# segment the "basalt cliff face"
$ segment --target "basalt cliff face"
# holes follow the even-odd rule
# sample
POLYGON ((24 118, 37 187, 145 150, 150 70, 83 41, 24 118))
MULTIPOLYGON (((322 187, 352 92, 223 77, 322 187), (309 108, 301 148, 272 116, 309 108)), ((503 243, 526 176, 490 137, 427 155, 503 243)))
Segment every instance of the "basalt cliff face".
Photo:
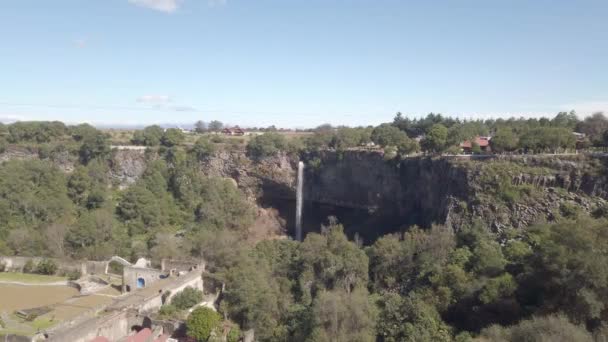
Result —
POLYGON ((522 228, 538 222, 551 221, 572 214, 571 210, 589 213, 606 206, 608 195, 608 181, 606 177, 608 158, 600 156, 498 156, 473 158, 447 157, 412 157, 401 161, 385 160, 379 152, 353 151, 339 152, 326 151, 300 156, 281 155, 259 161, 250 160, 242 153, 222 153, 200 165, 207 174, 233 178, 246 193, 260 202, 273 207, 292 206, 295 199, 296 169, 300 159, 306 163, 304 190, 304 197, 310 211, 315 209, 315 205, 325 209, 321 213, 330 215, 334 212, 348 221, 347 215, 356 213, 353 225, 377 225, 362 230, 384 233, 412 225, 429 226, 434 223, 444 224, 453 229, 478 220, 497 232, 513 228, 522 228))
MULTIPOLYGON (((371 239, 388 232, 404 229, 414 224, 425 227, 435 224, 444 224, 453 230, 479 220, 496 232, 514 228, 522 228, 538 222, 550 221, 579 212, 592 212, 605 208, 608 197, 607 158, 603 156, 496 156, 472 158, 456 157, 413 157, 402 160, 384 160, 382 153, 366 151, 324 151, 297 156, 284 154, 258 160, 251 159, 242 151, 221 151, 199 163, 201 174, 232 179, 251 201, 262 207, 279 209, 289 232, 294 213, 297 164, 301 159, 306 165, 304 176, 304 230, 318 230, 322 222, 329 216, 336 216, 350 230, 371 239)), ((117 186, 124 188, 135 182, 145 170, 149 161, 158 158, 157 153, 128 149, 113 151, 109 165, 109 175, 117 186)), ((24 151, 10 151, 0 155, 0 160, 40 158, 37 153, 24 151)), ((67 157, 50 160, 69 173, 75 164, 67 157)))

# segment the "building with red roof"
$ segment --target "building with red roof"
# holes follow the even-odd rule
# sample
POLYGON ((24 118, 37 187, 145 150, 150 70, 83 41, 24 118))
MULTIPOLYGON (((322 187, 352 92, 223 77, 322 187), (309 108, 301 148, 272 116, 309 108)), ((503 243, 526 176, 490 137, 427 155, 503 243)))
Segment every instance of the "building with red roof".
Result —
POLYGON ((488 137, 478 136, 471 140, 466 140, 460 144, 460 146, 463 150, 464 153, 472 153, 472 149, 474 145, 474 144, 478 145, 482 152, 489 152, 491 151, 490 144, 491 137, 488 137))

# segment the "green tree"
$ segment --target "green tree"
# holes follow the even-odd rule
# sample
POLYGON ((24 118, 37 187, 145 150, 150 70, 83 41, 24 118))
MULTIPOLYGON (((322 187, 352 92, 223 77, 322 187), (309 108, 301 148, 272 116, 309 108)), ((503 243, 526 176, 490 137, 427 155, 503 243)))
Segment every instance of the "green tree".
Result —
POLYGON ((83 206, 85 205, 90 191, 92 187, 92 181, 88 173, 86 168, 82 166, 78 166, 72 173, 69 177, 67 185, 68 189, 68 194, 73 201, 78 205, 83 206))
POLYGON ((516 325, 509 327, 503 327, 495 325, 485 329, 481 332, 481 337, 489 341, 511 342, 528 341, 569 341, 592 342, 594 340, 584 327, 575 325, 562 315, 553 315, 545 317, 535 317, 531 319, 523 321, 516 325))
POLYGON ((187 331, 188 336, 192 337, 201 342, 207 341, 213 332, 219 333, 219 329, 221 324, 221 317, 218 313, 207 307, 201 307, 196 309, 190 314, 186 323, 187 331))
POLYGON ((363 128, 340 127, 336 131, 331 143, 332 147, 341 150, 345 149, 359 146, 369 141, 370 141, 370 132, 363 128))
POLYGON ((603 141, 602 140, 603 134, 608 128, 608 120, 603 113, 595 113, 577 124, 576 129, 579 132, 586 134, 586 135, 594 146, 602 146, 603 141))
POLYGON ((313 298, 316 292, 326 289, 335 289, 340 288, 348 292, 365 285, 368 279, 368 258, 364 251, 353 242, 349 241, 344 233, 342 224, 331 224, 326 230, 324 234, 309 233, 301 246, 301 259, 303 263, 303 269, 300 279, 300 284, 308 284, 303 289, 305 298, 313 298))
POLYGON ((8 147, 8 142, 6 138, 4 136, 0 135, 0 153, 4 153, 8 147))
POLYGON ((490 141, 491 146, 493 151, 500 153, 505 152, 512 152, 517 148, 518 144, 518 138, 512 130, 508 128, 504 128, 497 131, 490 141))
POLYGON ((221 122, 216 120, 214 120, 210 122, 208 126, 209 131, 213 132, 217 132, 221 131, 224 126, 225 125, 221 122))
POLYGON ((272 132, 269 132, 264 134, 257 136, 250 140, 247 146, 247 151, 248 155, 254 158, 263 158, 275 155, 281 151, 285 151, 287 144, 285 137, 281 134, 272 132))
POLYGON ((171 147, 179 145, 183 143, 185 139, 185 135, 184 134, 180 129, 174 128, 168 128, 164 133, 161 139, 162 146, 171 147))
POLYGON ((99 209, 83 213, 75 224, 66 234, 65 241, 71 255, 78 258, 88 258, 92 260, 101 260, 123 252, 125 244, 129 242, 124 226, 119 223, 108 209, 99 209))
POLYGON ((137 145, 152 146, 156 146, 160 145, 162 139, 164 134, 164 130, 160 126, 156 125, 146 127, 142 130, 135 131, 133 136, 132 143, 137 145))
POLYGON ((215 145, 206 137, 202 137, 197 140, 192 149, 192 151, 196 156, 198 160, 204 160, 212 156, 215 152, 215 145))
POLYGON ((195 123, 195 132, 201 134, 206 132, 207 130, 207 124, 204 122, 200 120, 195 123))
POLYGON ((271 271, 266 264, 244 254, 239 255, 238 262, 224 273, 224 279, 227 285, 223 293, 224 297, 220 309, 246 329, 255 328, 256 340, 265 341, 286 340, 288 332, 285 322, 290 300, 281 295, 280 286, 275 278, 271 277, 271 271))
POLYGON ((314 301, 313 307, 314 327, 311 334, 310 341, 316 341, 320 342, 324 341, 347 342, 351 341, 366 342, 376 341, 375 324, 377 312, 375 306, 369 299, 367 290, 364 288, 358 288, 351 292, 348 292, 342 289, 321 292, 314 301))
POLYGON ((58 268, 57 264, 52 260, 50 259, 43 259, 35 266, 34 273, 46 275, 53 275, 57 272, 58 268))
POLYGON ((530 230, 529 237, 533 247, 531 255, 525 265, 526 271, 520 286, 525 305, 533 305, 544 311, 553 311, 560 310, 567 314, 574 323, 585 323, 592 326, 596 325, 608 312, 606 305, 608 301, 608 257, 602 252, 608 244, 608 235, 605 228, 605 221, 596 221, 586 218, 582 218, 576 221, 563 221, 553 224, 534 227, 530 230))
POLYGON ((82 144, 80 148, 79 153, 81 161, 85 165, 95 158, 103 158, 107 156, 110 152, 110 147, 107 135, 100 132, 93 136, 88 136, 83 139, 82 144))
POLYGON ((371 134, 371 140, 375 143, 381 146, 398 146, 409 140, 409 139, 405 133, 397 128, 388 124, 382 124, 375 128, 374 129, 371 134))
POLYGON ((200 303, 203 299, 203 294, 201 290, 190 287, 186 287, 185 289, 178 293, 174 295, 171 301, 171 305, 175 306, 177 309, 182 310, 188 309, 200 303))
POLYGON ((446 147, 447 141, 448 131, 447 127, 441 124, 434 124, 427 133, 421 144, 423 149, 428 151, 437 152, 441 152, 446 147))
POLYGON ((80 142, 84 141, 86 139, 91 139, 97 136, 101 132, 89 124, 84 124, 80 124, 75 126, 71 126, 69 130, 72 137, 75 141, 80 142))
POLYGON ((569 112, 559 112, 551 121, 551 125, 557 127, 562 127, 567 129, 572 130, 576 127, 579 122, 578 118, 574 110, 569 112))
POLYGON ((49 162, 36 160, 11 160, 0 165, 0 232, 4 229, 10 229, 27 226, 38 229, 61 219, 69 219, 74 213, 74 207, 67 194, 66 178, 64 173, 49 162))
POLYGON ((379 314, 377 324, 378 335, 382 340, 387 342, 416 341, 451 341, 450 327, 444 322, 435 308, 419 298, 413 292, 410 296, 402 297, 396 293, 386 292, 378 299, 379 314))

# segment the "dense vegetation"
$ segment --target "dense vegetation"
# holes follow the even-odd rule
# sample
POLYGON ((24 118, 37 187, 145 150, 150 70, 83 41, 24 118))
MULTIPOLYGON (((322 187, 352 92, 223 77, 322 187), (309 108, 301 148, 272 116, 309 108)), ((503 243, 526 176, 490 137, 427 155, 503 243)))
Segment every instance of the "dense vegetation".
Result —
POLYGON ((432 154, 445 153, 462 153, 460 144, 467 140, 472 141, 472 153, 484 153, 475 142, 473 138, 491 136, 490 147, 494 153, 559 153, 585 149, 602 149, 608 146, 608 120, 601 112, 581 120, 573 113, 560 112, 552 119, 521 118, 478 120, 459 120, 432 113, 421 119, 404 118, 401 113, 397 113, 392 123, 385 123, 375 127, 333 127, 327 124, 311 130, 311 134, 298 143, 287 144, 285 140, 275 133, 267 133, 250 141, 250 154, 256 156, 267 156, 281 150, 316 151, 322 149, 346 150, 350 148, 381 147, 388 159, 420 152, 432 154))
MULTIPOLYGON (((246 236, 255 216, 253 206, 229 180, 203 176, 199 161, 212 157, 226 142, 216 135, 200 135, 192 145, 186 145, 182 131, 151 126, 135 134, 132 141, 149 147, 147 169, 137 183, 120 190, 109 176, 113 161, 108 136, 88 125, 70 126, 55 122, 0 125, 0 149, 13 145, 37 150, 40 159, 12 160, 0 163, 0 254, 103 259, 116 254, 135 259, 143 255, 154 258, 191 256, 204 258, 208 263, 206 284, 225 284, 219 307, 220 316, 206 309, 195 309, 188 319, 188 332, 200 340, 212 339, 224 324, 230 325, 228 340, 238 340, 242 330, 254 329, 259 341, 466 341, 474 339, 498 341, 544 340, 600 341, 608 337, 608 224, 605 213, 597 210, 591 218, 565 204, 555 222, 535 225, 524 230, 495 233, 481 222, 459 227, 455 232, 439 225, 426 229, 410 227, 397 234, 385 235, 367 247, 348 239, 341 224, 331 217, 321 233, 309 233, 304 241, 272 240, 253 243, 246 236), (72 160, 76 168, 67 173, 56 166, 60 160, 72 160)), ((355 128, 322 126, 303 139, 287 139, 275 131, 252 138, 244 151, 255 161, 282 152, 295 153, 328 148, 339 150, 376 144, 395 157, 421 151, 441 154, 473 136, 492 134, 494 151, 563 151, 575 147, 574 130, 587 134, 585 144, 601 149, 605 144, 606 119, 599 115, 580 121, 572 113, 561 113, 552 119, 518 119, 463 122, 432 114, 420 120, 408 120, 398 114, 393 123, 355 128)), ((521 191, 502 179, 501 168, 482 180, 489 200, 508 205, 521 191)), ((201 301, 201 293, 189 289, 174 297, 159 313, 162 318, 175 317, 201 301)), ((47 259, 29 271, 47 274, 58 271, 47 259)), ((214 122, 213 131, 222 127, 214 122)))
MULTIPOLYGON (((109 176, 112 157, 107 136, 89 125, 67 127, 60 123, 18 123, 8 126, 9 141, 14 144, 38 149, 40 160, 11 160, 0 164, 0 254, 8 254, 103 259, 113 255, 121 255, 134 258, 147 255, 160 258, 164 255, 186 253, 174 245, 175 233, 179 231, 197 242, 196 237, 205 232, 226 229, 243 233, 254 218, 253 207, 230 181, 218 178, 203 177, 196 165, 205 152, 199 145, 188 149, 180 147, 165 147, 157 152, 158 158, 150 161, 147 169, 137 183, 122 191, 114 186, 109 176), (65 173, 55 166, 57 159, 68 159, 76 165, 72 173, 65 173)), ((171 141, 166 137, 161 137, 161 141, 171 141)))

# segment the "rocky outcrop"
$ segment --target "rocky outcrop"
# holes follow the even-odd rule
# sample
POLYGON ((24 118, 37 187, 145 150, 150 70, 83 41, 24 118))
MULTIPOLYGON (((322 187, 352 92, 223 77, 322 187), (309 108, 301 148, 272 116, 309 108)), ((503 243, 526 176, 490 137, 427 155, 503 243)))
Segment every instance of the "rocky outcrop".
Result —
POLYGON ((139 149, 113 149, 110 161, 110 176, 114 183, 118 185, 119 188, 125 188, 135 183, 147 168, 148 160, 145 150, 139 149))
MULTIPOLYGON (((555 220, 560 217, 563 206, 571 206, 588 213, 599 207, 605 206, 608 195, 608 184, 605 171, 608 160, 600 156, 502 156, 478 158, 414 157, 399 161, 385 161, 381 153, 360 151, 326 151, 298 157, 306 163, 304 193, 305 201, 339 207, 366 210, 372 215, 389 217, 396 222, 395 226, 445 224, 454 229, 480 219, 496 231, 512 228, 522 228, 538 222, 555 220), (507 176, 507 183, 513 187, 506 190, 517 192, 515 197, 506 199, 498 195, 503 189, 495 189, 500 185, 493 179, 507 176)), ((295 199, 296 170, 298 158, 282 155, 255 162, 241 155, 222 155, 207 164, 207 173, 236 178, 240 187, 256 198, 265 198, 269 203, 295 199)))
MULTIPOLYGON (((454 229, 479 219, 497 231, 512 228, 521 228, 537 222, 558 219, 563 208, 570 206, 587 213, 605 205, 608 198, 608 158, 604 156, 575 155, 571 156, 485 156, 477 158, 445 157, 414 157, 401 160, 385 160, 383 155, 376 151, 324 151, 299 155, 282 154, 259 160, 250 159, 243 150, 221 151, 199 163, 200 171, 205 175, 233 179, 248 197, 265 207, 280 208, 294 201, 298 161, 302 160, 305 164, 304 198, 306 203, 358 211, 360 217, 384 217, 396 227, 406 227, 413 224, 428 226, 434 223, 445 224, 454 229)), ((156 153, 138 149, 114 149, 110 163, 110 176, 119 187, 126 187, 135 182, 144 172, 149 162, 157 157, 156 153)), ((292 213, 264 211, 260 225, 274 226, 291 222, 292 213)), ((26 150, 5 151, 0 160, 38 158, 37 153, 26 150)), ((65 170, 69 170, 70 158, 59 162, 65 170)))

